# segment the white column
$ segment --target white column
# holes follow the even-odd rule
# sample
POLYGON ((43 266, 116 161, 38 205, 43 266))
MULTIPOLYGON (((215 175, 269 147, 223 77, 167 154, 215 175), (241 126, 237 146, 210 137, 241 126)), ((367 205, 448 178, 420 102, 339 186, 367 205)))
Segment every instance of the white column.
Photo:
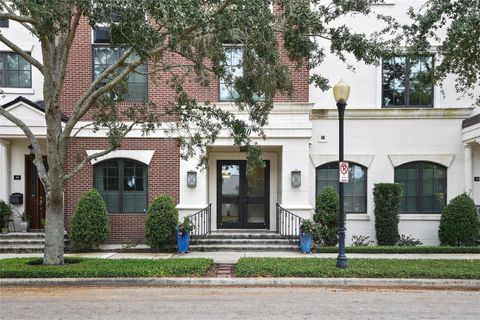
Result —
POLYGON ((472 150, 472 146, 467 144, 464 147, 465 165, 464 163, 465 171, 465 192, 470 195, 472 195, 473 179, 473 169, 472 150))
POLYGON ((4 140, 0 140, 0 199, 5 201, 5 202, 9 203, 10 183, 10 176, 8 150, 9 142, 4 140))

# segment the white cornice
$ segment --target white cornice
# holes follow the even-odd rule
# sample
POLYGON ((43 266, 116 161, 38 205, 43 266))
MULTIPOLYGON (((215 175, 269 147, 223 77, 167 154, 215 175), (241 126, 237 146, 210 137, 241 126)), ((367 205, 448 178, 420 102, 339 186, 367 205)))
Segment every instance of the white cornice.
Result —
MULTIPOLYGON (((411 108, 413 109, 405 108, 383 108, 381 109, 347 109, 345 112, 345 119, 352 120, 381 119, 465 119, 469 117, 473 109, 474 108, 411 108)), ((312 109, 310 116, 311 120, 329 120, 338 119, 338 113, 337 109, 312 109)))

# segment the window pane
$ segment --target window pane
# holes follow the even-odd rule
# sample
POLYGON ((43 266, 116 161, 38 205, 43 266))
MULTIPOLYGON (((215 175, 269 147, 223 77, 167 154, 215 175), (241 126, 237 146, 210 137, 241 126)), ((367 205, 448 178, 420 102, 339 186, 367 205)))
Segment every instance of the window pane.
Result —
POLYGON ((120 193, 118 192, 112 191, 108 191, 106 192, 102 192, 101 194, 107 206, 108 211, 111 212, 120 212, 120 193))
POLYGON ((146 193, 144 192, 127 192, 125 193, 124 194, 124 200, 123 202, 124 212, 143 212, 145 211, 147 206, 146 203, 146 193))
POLYGON ((19 87, 31 87, 31 72, 29 71, 19 71, 19 87))
POLYGON ((393 58, 384 59, 383 64, 382 87, 383 85, 383 106, 399 106, 404 105, 405 101, 405 77, 406 61, 405 57, 391 57, 393 58))
POLYGON ((401 212, 415 212, 434 213, 441 212, 445 204, 446 190, 445 177, 446 179, 446 169, 436 164, 425 162, 416 162, 407 164, 395 169, 395 182, 402 184, 403 193, 401 203, 401 212))
POLYGON ((221 78, 219 82, 219 99, 227 101, 233 100, 239 97, 238 92, 234 89, 235 78, 243 76, 243 69, 240 64, 243 56, 243 48, 233 47, 228 47, 224 49, 226 58, 226 62, 225 66, 227 70, 226 78, 221 78))
POLYGON ((134 191, 135 189, 136 178, 133 176, 129 177, 124 177, 124 186, 123 184, 124 191, 134 191))
POLYGON ((19 64, 19 68, 17 69, 22 70, 26 70, 30 71, 30 63, 26 60, 23 58, 19 56, 18 59, 19 64))
MULTIPOLYGON (((127 81, 127 89, 117 88, 117 91, 123 94, 113 93, 112 96, 115 99, 122 98, 128 101, 145 101, 147 98, 147 65, 144 65, 137 67, 136 71, 129 74, 127 81)), ((112 47, 93 47, 94 57, 94 77, 98 77, 102 72, 118 60, 123 52, 120 48, 112 47)), ((138 56, 136 55, 128 57, 127 62, 138 61, 138 56)))
MULTIPOLYGON (((366 182, 367 174, 366 169, 358 165, 350 163, 349 174, 349 183, 344 184, 345 206, 345 212, 350 213, 366 213, 366 182)), ((317 194, 319 194, 325 187, 330 186, 334 188, 338 193, 339 185, 339 176, 338 163, 334 162, 320 167, 316 169, 316 176, 317 194)))
POLYGON ((147 191, 146 166, 138 162, 131 160, 115 159, 100 163, 94 166, 94 179, 95 187, 101 194, 105 201, 110 212, 144 212, 147 205, 147 191), (119 169, 123 168, 122 173, 119 169))
POLYGON ((7 69, 8 70, 18 70, 18 54, 14 53, 9 53, 6 55, 7 69))
POLYGON ((409 75, 410 87, 410 105, 414 105, 423 106, 432 104, 432 82, 433 60, 433 56, 419 56, 410 58, 410 71, 409 75))
POLYGON ((6 76, 7 77, 6 81, 6 85, 10 87, 18 87, 19 80, 18 77, 18 71, 7 71, 6 76))

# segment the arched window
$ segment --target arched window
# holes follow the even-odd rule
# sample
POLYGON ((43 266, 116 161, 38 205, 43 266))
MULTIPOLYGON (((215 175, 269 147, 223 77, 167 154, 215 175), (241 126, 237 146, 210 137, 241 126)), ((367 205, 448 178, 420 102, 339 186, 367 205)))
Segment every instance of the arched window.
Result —
MULTIPOLYGON (((350 163, 349 172, 349 183, 345 184, 344 188, 345 202, 345 212, 350 213, 366 213, 367 199, 366 195, 367 181, 367 169, 361 165, 350 163)), ((339 171, 338 162, 332 162, 316 168, 316 194, 318 195, 325 187, 330 186, 335 188, 338 193, 339 177, 339 171)))
POLYGON ((447 170, 444 166, 434 163, 417 161, 419 162, 412 162, 399 166, 395 168, 395 182, 402 186, 403 192, 400 209, 402 213, 441 213, 446 203, 446 186, 447 170))
POLYGON ((126 212, 130 213, 139 212, 145 212, 147 205, 147 166, 137 161, 128 159, 110 159, 94 165, 94 184, 95 188, 102 196, 106 203, 110 213, 115 213, 126 212))

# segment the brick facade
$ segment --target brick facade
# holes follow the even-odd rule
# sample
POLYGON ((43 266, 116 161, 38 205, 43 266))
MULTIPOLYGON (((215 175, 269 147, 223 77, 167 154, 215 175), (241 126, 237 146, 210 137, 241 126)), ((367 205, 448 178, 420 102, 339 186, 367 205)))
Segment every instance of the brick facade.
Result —
MULTIPOLYGON (((179 149, 176 139, 138 138, 133 138, 124 140, 121 149, 130 150, 156 150, 148 168, 148 204, 159 194, 168 194, 174 197, 177 203, 179 199, 179 149)), ((121 243, 133 240, 144 243, 144 222, 145 214, 141 213, 114 213, 110 214, 111 235, 108 243, 121 243)), ((70 222, 74 207, 83 192, 93 187, 93 166, 87 163, 77 175, 67 182, 65 190, 65 199, 66 227, 69 232, 70 229, 70 222)), ((106 148, 107 144, 104 139, 88 138, 77 138, 71 144, 69 150, 70 157, 67 158, 66 166, 67 170, 73 168, 78 155, 85 156, 85 150, 101 150, 106 148)))
MULTIPOLYGON (((179 148, 176 140, 171 138, 129 138, 124 141, 121 149, 138 150, 156 150, 148 171, 148 203, 158 194, 169 194, 173 196, 178 204, 179 198, 179 167, 180 163, 179 154, 179 148)), ((69 61, 67 74, 61 98, 64 113, 68 116, 72 114, 75 103, 92 82, 93 71, 92 31, 87 20, 83 17, 77 31, 74 43, 71 49, 71 57, 69 61)), ((110 214, 111 232, 109 243, 120 243, 133 240, 139 242, 144 242, 144 214, 132 213, 110 214)), ((93 168, 92 164, 87 164, 81 171, 67 183, 65 194, 66 229, 70 229, 71 214, 82 192, 93 187, 93 168)), ((154 80, 151 75, 148 80, 148 100, 154 102, 160 109, 166 106, 174 99, 175 94, 169 85, 170 74, 155 74, 154 80)), ((298 70, 283 56, 285 63, 291 65, 292 78, 296 91, 293 97, 277 96, 274 102, 308 102, 308 71, 305 67, 298 70)), ((72 168, 79 156, 85 156, 85 150, 104 150, 107 146, 106 140, 101 138, 79 138, 73 140, 69 149, 69 156, 66 162, 67 169, 72 168)), ((218 79, 213 78, 209 87, 200 86, 193 76, 188 75, 184 85, 185 90, 198 101, 218 101, 219 87, 218 79)), ((173 63, 180 64, 186 61, 174 54, 166 54, 165 59, 171 59, 173 63)), ((87 120, 91 117, 87 114, 82 120, 87 120)))

